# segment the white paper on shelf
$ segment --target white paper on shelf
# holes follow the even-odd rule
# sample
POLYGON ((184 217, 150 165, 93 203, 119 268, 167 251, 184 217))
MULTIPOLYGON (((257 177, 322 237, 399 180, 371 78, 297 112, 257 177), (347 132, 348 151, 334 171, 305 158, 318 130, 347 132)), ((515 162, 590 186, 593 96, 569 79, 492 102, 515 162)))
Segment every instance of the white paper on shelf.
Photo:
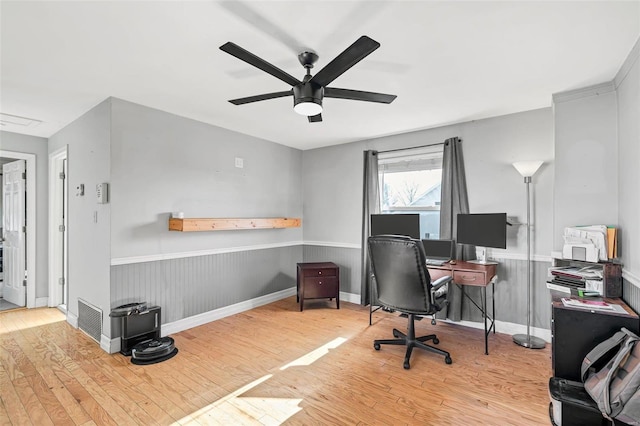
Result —
POLYGON ((553 290, 563 292, 569 294, 571 293, 571 289, 569 287, 565 286, 558 285, 553 283, 547 282, 546 285, 549 290, 553 290))
POLYGON ((585 280, 585 289, 588 290, 593 291, 597 291, 601 296, 603 293, 603 281, 601 280, 585 280))
POLYGON ((593 244, 598 251, 598 259, 602 261, 607 261, 607 229, 606 225, 589 225, 591 226, 569 227, 564 229, 565 244, 572 245, 593 244))

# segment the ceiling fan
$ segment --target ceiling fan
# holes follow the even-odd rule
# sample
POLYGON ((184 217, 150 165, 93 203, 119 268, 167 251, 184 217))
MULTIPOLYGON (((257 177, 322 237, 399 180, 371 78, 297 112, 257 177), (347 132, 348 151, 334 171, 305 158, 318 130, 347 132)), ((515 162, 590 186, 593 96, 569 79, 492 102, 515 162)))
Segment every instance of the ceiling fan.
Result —
POLYGON ((383 103, 389 104, 395 99, 396 95, 346 89, 327 87, 334 80, 378 48, 381 44, 366 36, 362 36, 341 53, 315 75, 311 75, 310 70, 318 59, 318 55, 311 51, 302 52, 298 56, 299 61, 306 70, 306 74, 301 81, 232 42, 228 42, 220 46, 221 50, 268 73, 292 86, 291 90, 269 93, 230 100, 235 105, 239 105, 293 95, 295 112, 308 117, 309 122, 322 122, 322 103, 324 97, 383 103))

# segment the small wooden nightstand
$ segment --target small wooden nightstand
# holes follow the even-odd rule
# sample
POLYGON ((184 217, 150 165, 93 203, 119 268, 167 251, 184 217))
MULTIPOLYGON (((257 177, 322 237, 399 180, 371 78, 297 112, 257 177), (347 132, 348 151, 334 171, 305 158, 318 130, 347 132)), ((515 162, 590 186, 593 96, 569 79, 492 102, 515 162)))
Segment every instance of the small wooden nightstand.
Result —
POLYGON ((332 298, 336 299, 337 310, 339 307, 339 293, 340 289, 339 280, 339 267, 331 262, 323 262, 319 263, 297 263, 297 300, 300 304, 300 311, 303 311, 304 299, 332 298))

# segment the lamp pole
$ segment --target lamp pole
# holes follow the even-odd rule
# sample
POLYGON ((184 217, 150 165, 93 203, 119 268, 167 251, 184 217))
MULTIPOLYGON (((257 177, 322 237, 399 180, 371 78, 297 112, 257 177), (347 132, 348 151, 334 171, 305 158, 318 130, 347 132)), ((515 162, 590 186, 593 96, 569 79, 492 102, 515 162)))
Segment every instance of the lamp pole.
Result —
POLYGON ((527 264, 527 334, 517 334, 513 336, 514 343, 527 348, 534 349, 541 349, 545 347, 546 343, 543 339, 531 335, 530 331, 531 313, 531 242, 530 207, 530 190, 531 176, 535 173, 543 162, 528 162, 532 164, 514 163, 514 167, 524 176, 524 182, 526 186, 527 210, 526 214, 527 220, 526 220, 527 264))

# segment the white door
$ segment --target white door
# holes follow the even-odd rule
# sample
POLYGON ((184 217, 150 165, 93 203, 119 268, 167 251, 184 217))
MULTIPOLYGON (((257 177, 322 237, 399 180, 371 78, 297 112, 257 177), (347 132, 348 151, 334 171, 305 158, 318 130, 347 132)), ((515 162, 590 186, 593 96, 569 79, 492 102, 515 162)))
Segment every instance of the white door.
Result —
POLYGON ((3 295, 5 300, 20 306, 26 306, 26 282, 25 271, 26 267, 25 252, 25 212, 25 194, 26 182, 25 178, 26 160, 19 160, 3 165, 3 260, 3 280, 4 286, 3 295))

